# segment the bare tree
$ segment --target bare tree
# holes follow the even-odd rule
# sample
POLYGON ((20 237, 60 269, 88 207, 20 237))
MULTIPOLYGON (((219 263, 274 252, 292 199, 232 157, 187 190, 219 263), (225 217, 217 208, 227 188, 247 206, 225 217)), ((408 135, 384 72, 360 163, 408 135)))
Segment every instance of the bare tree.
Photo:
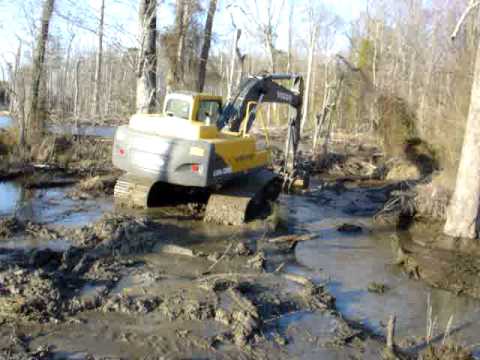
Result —
POLYGON ((157 13, 156 15, 157 5, 156 0, 140 0, 139 20, 140 45, 138 54, 137 81, 136 104, 136 109, 138 113, 150 113, 154 111, 156 103, 156 69, 157 65, 156 46, 156 33, 157 35, 156 25, 157 13))
POLYGON ((301 124, 301 133, 303 133, 304 128, 307 121, 309 112, 310 98, 312 83, 312 79, 313 65, 316 47, 317 34, 318 28, 316 24, 313 24, 311 29, 309 43, 308 60, 307 77, 306 82, 305 97, 303 105, 302 117, 301 124))
POLYGON ((105 0, 101 0, 100 10, 100 14, 98 32, 98 46, 96 60, 95 70, 94 91, 93 111, 95 115, 100 115, 100 92, 102 80, 103 46, 104 26, 105 0))
POLYGON ((211 43, 212 30, 214 17, 216 10, 217 4, 217 0, 210 0, 207 17, 205 25, 204 34, 203 44, 200 56, 200 62, 198 75, 197 86, 197 91, 202 93, 205 83, 206 71, 209 54, 211 43))
MULTIPOLYGON (((470 107, 465 131, 464 140, 460 162, 458 170, 457 179, 455 190, 447 211, 447 220, 444 229, 444 233, 448 236, 475 239, 478 235, 478 227, 480 199, 480 157, 478 153, 480 145, 480 42, 477 49, 473 86, 471 92, 470 107)), ((454 40, 462 24, 470 12, 480 5, 480 1, 471 0, 468 7, 462 16, 452 36, 454 40)))
POLYGON ((196 0, 176 0, 175 21, 175 53, 170 66, 168 81, 168 88, 170 89, 174 86, 183 86, 185 78, 185 57, 188 32, 196 4, 196 0))
POLYGON ((32 72, 32 83, 30 93, 30 105, 28 113, 27 132, 27 138, 29 142, 36 140, 44 129, 44 115, 40 109, 39 103, 40 101, 40 88, 45 60, 45 55, 49 32, 49 26, 54 6, 54 0, 44 0, 42 10, 41 27, 38 36, 36 46, 32 72))
POLYGON ((233 38, 231 54, 231 60, 229 77, 228 84, 227 99, 231 99, 233 92, 235 84, 234 76, 236 67, 237 51, 238 47, 238 43, 242 33, 240 29, 236 29, 234 33, 233 38))
POLYGON ((294 8, 294 2, 290 0, 289 4, 289 8, 288 29, 288 43, 287 64, 287 68, 286 70, 288 74, 291 71, 292 67, 292 44, 293 30, 294 8))
POLYGON ((278 37, 279 25, 282 18, 282 13, 285 2, 285 0, 281 0, 277 2, 272 0, 258 1, 260 0, 250 0, 244 5, 246 6, 235 5, 245 17, 244 23, 242 26, 252 37, 259 38, 263 46, 268 58, 270 71, 275 73, 276 69, 277 55, 278 51, 276 48, 276 41, 278 37))

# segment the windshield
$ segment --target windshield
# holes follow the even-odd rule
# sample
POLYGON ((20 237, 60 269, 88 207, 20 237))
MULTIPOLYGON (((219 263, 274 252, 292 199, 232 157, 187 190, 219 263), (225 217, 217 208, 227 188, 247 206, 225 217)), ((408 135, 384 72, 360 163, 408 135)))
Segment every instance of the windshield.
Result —
POLYGON ((177 99, 170 99, 167 103, 165 109, 165 114, 168 116, 173 116, 189 120, 190 109, 190 105, 188 101, 177 99))
POLYGON ((201 122, 205 122, 208 116, 209 118, 210 116, 210 123, 214 125, 217 121, 220 114, 221 106, 220 102, 215 100, 204 100, 200 102, 199 108, 197 116, 197 120, 201 122))

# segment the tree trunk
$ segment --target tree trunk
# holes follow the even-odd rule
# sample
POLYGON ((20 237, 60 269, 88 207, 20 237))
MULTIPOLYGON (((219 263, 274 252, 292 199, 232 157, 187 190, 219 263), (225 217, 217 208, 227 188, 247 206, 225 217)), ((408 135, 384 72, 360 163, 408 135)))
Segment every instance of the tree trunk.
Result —
POLYGON ((80 66, 81 62, 79 58, 76 62, 75 69, 74 81, 75 85, 74 90, 74 108, 73 112, 75 118, 78 118, 80 110, 80 104, 79 106, 80 100, 80 66))
POLYGON ((105 0, 101 0, 100 13, 99 27, 98 32, 98 46, 96 60, 95 69, 94 90, 93 113, 96 115, 101 115, 100 106, 100 92, 102 80, 102 71, 103 49, 104 23, 105 0))
POLYGON ((473 239, 477 237, 477 225, 480 201, 480 43, 477 49, 473 86, 471 93, 470 107, 465 131, 464 140, 458 172, 455 190, 447 211, 447 220, 444 229, 444 234, 454 237, 468 238, 473 239))
POLYGON ((292 32, 293 34, 292 27, 293 20, 294 14, 294 1, 289 4, 290 9, 289 10, 288 31, 288 40, 287 61, 287 70, 286 68, 287 73, 290 73, 292 68, 292 32))
POLYGON ((27 133, 27 139, 30 143, 36 140, 42 133, 44 126, 44 113, 40 108, 40 90, 44 64, 45 60, 45 55, 49 32, 49 26, 54 6, 54 0, 44 0, 43 5, 40 31, 38 35, 32 73, 32 82, 30 92, 30 107, 28 112, 27 133))
POLYGON ((208 60, 209 52, 211 44, 211 39, 213 23, 215 12, 216 12, 217 0, 210 0, 208 12, 206 21, 205 25, 204 36, 204 40, 201 52, 199 70, 197 84, 197 91, 202 92, 204 87, 205 81, 207 64, 208 60))
POLYGON ((73 33, 69 39, 67 50, 67 56, 61 77, 60 89, 62 89, 60 97, 61 98, 60 102, 61 112, 63 117, 66 111, 70 111, 70 106, 68 105, 67 96, 70 95, 66 90, 68 87, 68 77, 70 65, 72 46, 73 41, 75 37, 73 33))
POLYGON ((309 102, 311 90, 312 77, 313 67, 313 63, 315 51, 315 43, 317 30, 316 26, 311 34, 309 49, 308 67, 307 72, 306 86, 305 91, 302 117, 301 124, 301 134, 303 134, 305 124, 308 118, 309 106, 309 102))
MULTIPOLYGON (((22 42, 20 39, 15 58, 15 63, 14 68, 10 70, 11 86, 10 98, 9 109, 10 113, 18 118, 21 116, 19 107, 21 103, 22 105, 25 99, 20 99, 19 89, 18 82, 18 74, 20 66, 21 61, 22 47, 22 42)), ((25 120, 23 117, 20 119, 23 126, 23 132, 24 130, 24 124, 25 120)))
POLYGON ((140 41, 139 56, 138 60, 137 77, 136 107, 137 113, 150 113, 154 112, 156 103, 156 70, 157 66, 156 47, 156 8, 156 0, 140 0, 139 23, 140 41))

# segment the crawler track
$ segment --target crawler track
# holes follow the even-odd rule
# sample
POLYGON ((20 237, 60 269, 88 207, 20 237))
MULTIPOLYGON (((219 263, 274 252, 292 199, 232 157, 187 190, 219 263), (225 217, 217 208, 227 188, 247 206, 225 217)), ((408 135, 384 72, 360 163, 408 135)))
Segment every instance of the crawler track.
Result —
MULTIPOLYGON (((256 172, 244 176, 237 179, 225 186, 217 192, 212 192, 208 198, 204 219, 207 222, 229 225, 240 225, 254 217, 264 210, 269 201, 275 201, 279 194, 281 189, 281 181, 278 175, 268 170, 263 169, 256 172)), ((172 193, 163 194, 152 190, 158 181, 140 178, 127 174, 118 179, 114 189, 114 199, 116 204, 127 207, 148 208, 153 204, 158 203, 157 197, 171 197, 172 193)), ((186 200, 188 203, 188 195, 186 200)))

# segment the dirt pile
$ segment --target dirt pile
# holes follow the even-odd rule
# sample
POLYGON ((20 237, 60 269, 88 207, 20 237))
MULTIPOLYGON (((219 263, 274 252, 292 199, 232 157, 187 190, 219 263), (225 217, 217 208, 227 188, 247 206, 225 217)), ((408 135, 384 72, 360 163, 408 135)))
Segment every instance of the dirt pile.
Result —
POLYGON ((320 155, 312 159, 313 164, 312 169, 313 173, 333 176, 338 177, 347 177, 373 179, 378 179, 383 177, 384 170, 379 160, 379 155, 375 153, 363 153, 361 151, 350 154, 332 152, 320 156, 320 155))
POLYGON ((15 217, 9 217, 0 219, 0 240, 10 238, 16 235, 21 234, 28 237, 36 237, 51 240, 58 239, 61 235, 56 231, 48 228, 42 225, 29 221, 23 221, 15 217))
POLYGON ((89 249, 89 255, 94 257, 140 254, 150 250, 155 243, 161 238, 158 231, 162 227, 144 218, 137 218, 129 216, 120 216, 112 214, 107 214, 95 224, 91 226, 86 226, 66 233, 65 236, 69 237, 74 245, 83 248, 89 249))
POLYGON ((115 184, 119 176, 115 175, 99 175, 91 177, 86 178, 80 181, 76 187, 66 195, 75 200, 82 200, 105 196, 109 196, 113 195, 114 189, 115 184))
POLYGON ((41 270, 37 270, 33 272, 20 268, 12 270, 0 272, 0 289, 1 293, 0 302, 0 314, 4 317, 21 317, 28 321, 42 322, 57 321, 61 316, 63 303, 62 298, 62 289, 66 288, 66 284, 61 284, 62 277, 53 277, 41 270))
POLYGON ((385 180, 389 181, 411 181, 420 180, 422 176, 420 169, 414 164, 406 160, 396 158, 391 160, 386 164, 387 168, 385 180))
MULTIPOLYGON (((55 251, 48 249, 15 249, 2 251, 7 257, 0 266, 0 313, 3 318, 8 319, 22 318, 26 321, 41 322, 57 321, 77 312, 98 307, 104 302, 102 298, 119 279, 122 269, 129 265, 121 259, 115 262, 114 255, 136 251, 140 251, 137 245, 133 246, 136 235, 143 226, 139 222, 122 218, 107 217, 94 226, 86 227, 77 231, 65 230, 54 231, 44 226, 30 222, 24 223, 14 218, 3 220, 1 224, 1 238, 24 237, 34 237, 39 241, 45 243, 52 239, 67 239, 74 245, 64 251, 55 251), (102 291, 92 298, 85 297, 81 290, 85 285, 94 282, 103 283, 102 291)), ((140 236, 140 244, 142 252, 145 244, 140 236)))
POLYGON ((129 314, 146 314, 151 312, 158 308, 161 303, 160 298, 155 296, 151 298, 147 297, 143 298, 138 298, 126 295, 120 294, 107 300, 103 306, 101 311, 108 312, 117 312, 129 314))
POLYGON ((0 359, 17 360, 50 360, 55 358, 53 353, 51 347, 47 346, 40 346, 35 349, 31 349, 28 343, 28 339, 23 336, 19 336, 14 333, 8 340, 7 343, 0 345, 0 359))

